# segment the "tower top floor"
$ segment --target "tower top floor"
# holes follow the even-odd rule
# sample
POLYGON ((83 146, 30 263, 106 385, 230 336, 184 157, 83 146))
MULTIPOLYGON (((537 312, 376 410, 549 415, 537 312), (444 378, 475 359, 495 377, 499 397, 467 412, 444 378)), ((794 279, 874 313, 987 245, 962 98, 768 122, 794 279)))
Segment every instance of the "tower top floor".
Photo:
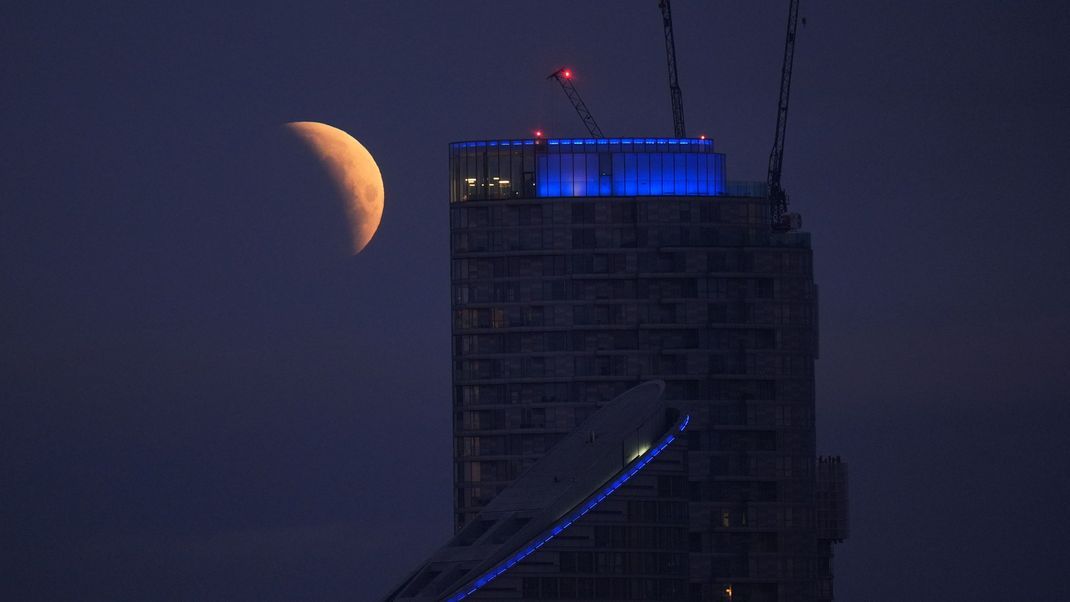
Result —
POLYGON ((765 196, 764 183, 725 181, 725 154, 715 152, 713 140, 694 138, 586 138, 550 139, 527 139, 468 141, 450 143, 450 203, 475 200, 544 198, 548 197, 655 196, 765 196))

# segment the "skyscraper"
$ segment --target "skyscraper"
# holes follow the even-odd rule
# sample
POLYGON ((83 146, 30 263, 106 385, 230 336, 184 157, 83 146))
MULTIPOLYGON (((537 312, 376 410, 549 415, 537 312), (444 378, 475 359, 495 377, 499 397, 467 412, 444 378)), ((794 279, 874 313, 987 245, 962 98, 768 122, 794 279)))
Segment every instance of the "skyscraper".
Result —
POLYGON ((845 537, 845 464, 825 467, 819 496, 814 420, 814 361, 817 356, 817 298, 808 233, 772 231, 764 183, 734 183, 725 179, 725 160, 709 140, 626 138, 475 141, 450 145, 451 263, 453 321, 454 525, 459 532, 497 494, 598 407, 643 380, 664 380, 666 399, 692 416, 685 453, 667 454, 650 466, 647 486, 638 483, 569 540, 542 551, 542 577, 522 583, 525 599, 666 599, 806 602, 831 599, 831 543, 845 537))

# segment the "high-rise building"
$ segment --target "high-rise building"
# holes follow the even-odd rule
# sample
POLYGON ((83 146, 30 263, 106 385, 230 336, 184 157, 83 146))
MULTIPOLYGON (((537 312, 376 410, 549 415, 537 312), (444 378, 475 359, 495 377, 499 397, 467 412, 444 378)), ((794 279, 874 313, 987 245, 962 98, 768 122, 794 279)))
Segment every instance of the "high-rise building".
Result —
POLYGON ((808 233, 773 231, 764 184, 726 181, 724 155, 715 152, 710 139, 616 139, 542 139, 459 142, 450 145, 450 182, 455 530, 461 531, 492 499, 598 407, 641 381, 664 380, 666 400, 693 417, 683 450, 652 462, 645 481, 621 490, 620 499, 578 523, 569 539, 557 541, 523 562, 538 564, 537 574, 517 586, 523 599, 625 599, 809 602, 831 599, 831 544, 846 536, 845 463, 818 464, 816 459, 814 361, 817 356, 817 295, 808 233))

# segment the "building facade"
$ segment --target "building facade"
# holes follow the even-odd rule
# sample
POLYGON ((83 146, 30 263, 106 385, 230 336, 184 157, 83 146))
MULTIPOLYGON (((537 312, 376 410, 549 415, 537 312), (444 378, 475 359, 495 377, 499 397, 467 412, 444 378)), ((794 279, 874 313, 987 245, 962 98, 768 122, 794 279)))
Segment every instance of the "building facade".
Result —
MULTIPOLYGON (((572 547, 542 560, 545 578, 523 594, 526 599, 654 599, 806 602, 831 599, 831 542, 846 535, 818 530, 819 507, 818 496, 814 417, 814 361, 817 356, 817 295, 808 233, 772 231, 764 186, 726 181, 724 159, 707 139, 638 139, 520 140, 453 143, 450 148, 450 184, 455 529, 460 532, 496 495, 602 404, 642 381, 664 380, 666 400, 693 416, 685 454, 650 471, 654 485, 633 491, 616 513, 604 516, 618 535, 572 542, 572 547), (679 556, 658 566, 588 562, 578 567, 576 558, 637 551, 679 556), (679 541, 649 532, 676 528, 679 541), (672 580, 675 585, 650 584, 651 578, 672 580), (590 579, 590 589, 578 590, 580 579, 590 579)), ((847 469, 843 463, 822 475, 834 480, 847 469)))

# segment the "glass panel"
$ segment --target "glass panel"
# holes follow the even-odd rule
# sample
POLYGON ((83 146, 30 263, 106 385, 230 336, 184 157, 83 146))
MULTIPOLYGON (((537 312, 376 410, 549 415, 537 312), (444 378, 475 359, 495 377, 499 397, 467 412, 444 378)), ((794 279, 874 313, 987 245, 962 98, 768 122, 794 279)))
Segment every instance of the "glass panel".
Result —
POLYGON ((499 164, 498 149, 495 142, 494 145, 487 148, 487 173, 485 179, 479 183, 482 190, 485 194, 485 198, 493 199, 498 197, 498 176, 499 164))
POLYGON ((587 196, 586 160, 587 156, 585 153, 575 153, 573 163, 573 192, 574 196, 587 196))
POLYGON ((655 195, 662 195, 664 190, 662 174, 662 153, 654 153, 649 155, 650 169, 650 194, 655 195))
POLYGON ((562 153, 560 156, 560 183, 561 189, 560 194, 563 196, 574 196, 573 177, 573 161, 574 155, 571 153, 562 153))
POLYGON ((548 159, 547 155, 541 155, 537 157, 537 168, 536 172, 537 176, 537 196, 542 197, 549 196, 549 190, 548 173, 549 175, 548 159))
POLYGON ((548 190, 547 192, 548 196, 561 196, 561 176, 560 155, 551 153, 548 157, 548 190))
POLYGON ((612 155, 608 152, 601 152, 599 155, 599 196, 608 196, 612 194, 611 179, 613 171, 612 166, 612 155))
POLYGON ((620 153, 614 153, 612 156, 612 194, 617 195, 624 195, 625 182, 625 173, 624 156, 620 153))
POLYGON ((464 181, 463 185, 465 199, 470 199, 474 198, 475 189, 477 185, 475 175, 476 153, 471 149, 466 149, 464 153, 463 164, 463 173, 464 181))
POLYGON ((522 196, 523 170, 523 162, 522 147, 518 145, 512 147, 510 154, 510 161, 509 180, 504 189, 509 197, 513 198, 522 196))
POLYGON ((651 191, 650 180, 650 161, 651 155, 644 153, 637 156, 637 176, 638 182, 637 193, 640 195, 649 195, 651 191))
POLYGON ((674 155, 671 153, 661 153, 662 167, 661 172, 662 176, 663 194, 670 195, 675 193, 674 167, 674 155))
POLYGON ((523 178, 522 182, 524 187, 521 196, 527 197, 530 196, 537 196, 537 189, 535 177, 535 154, 534 145, 525 145, 523 148, 523 178))
POLYGON ((698 172, 697 176, 698 188, 698 193, 704 195, 709 194, 710 187, 709 184, 709 168, 711 155, 707 154, 703 154, 698 156, 698 172))
POLYGON ((714 154, 713 175, 714 183, 710 190, 711 194, 723 194, 725 189, 725 158, 723 154, 714 154))
POLYGON ((624 154, 625 162, 625 182, 624 193, 629 196, 633 196, 637 194, 637 157, 636 153, 629 152, 624 154))
POLYGON ((686 156, 687 160, 686 167, 686 190, 687 194, 698 194, 698 162, 699 156, 695 153, 687 153, 686 156))
POLYGON ((674 194, 678 195, 682 195, 686 193, 686 155, 678 154, 674 156, 674 173, 675 179, 674 190, 674 194))
MULTIPOLYGON (((598 176, 599 158, 597 154, 591 153, 586 155, 586 178, 587 194, 590 196, 599 196, 599 180, 598 176)), ((594 149, 593 144, 589 148, 594 149)))

